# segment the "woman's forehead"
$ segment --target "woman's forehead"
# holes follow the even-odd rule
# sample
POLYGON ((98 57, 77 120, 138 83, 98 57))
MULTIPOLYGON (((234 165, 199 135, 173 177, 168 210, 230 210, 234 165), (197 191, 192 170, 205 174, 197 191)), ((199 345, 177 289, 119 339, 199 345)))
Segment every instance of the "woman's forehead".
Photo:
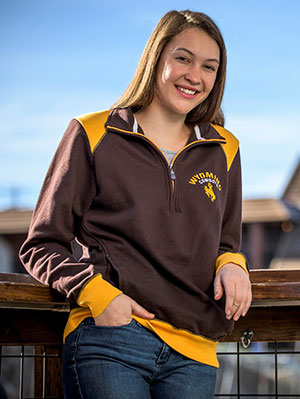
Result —
POLYGON ((216 41, 203 30, 199 28, 193 28, 187 28, 172 38, 165 48, 172 52, 182 49, 186 49, 196 55, 200 54, 205 56, 205 55, 209 58, 214 58, 218 59, 220 52, 219 47, 216 41))

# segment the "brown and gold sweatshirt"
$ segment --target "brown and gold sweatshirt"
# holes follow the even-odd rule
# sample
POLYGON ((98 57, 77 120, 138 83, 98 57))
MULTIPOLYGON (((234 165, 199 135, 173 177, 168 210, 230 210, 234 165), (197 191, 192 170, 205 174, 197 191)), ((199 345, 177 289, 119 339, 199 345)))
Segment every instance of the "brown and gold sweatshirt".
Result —
POLYGON ((246 269, 245 258, 240 254, 241 216, 241 193, 240 160, 237 139, 225 129, 208 123, 201 124, 197 132, 192 133, 188 143, 175 157, 170 165, 161 150, 145 136, 140 128, 134 133, 134 116, 129 108, 83 115, 71 121, 59 146, 46 176, 33 216, 28 236, 20 251, 20 257, 27 270, 37 279, 62 293, 75 304, 66 327, 65 337, 87 316, 98 316, 113 299, 122 292, 126 294, 155 315, 155 319, 150 321, 134 316, 141 324, 157 333, 165 342, 179 352, 198 361, 218 367, 216 355, 217 341, 232 330, 233 322, 226 319, 224 311, 224 299, 215 302, 213 284, 216 272, 227 262, 232 262, 246 269), (83 257, 79 260, 72 254, 71 242, 75 239, 83 246, 83 257))

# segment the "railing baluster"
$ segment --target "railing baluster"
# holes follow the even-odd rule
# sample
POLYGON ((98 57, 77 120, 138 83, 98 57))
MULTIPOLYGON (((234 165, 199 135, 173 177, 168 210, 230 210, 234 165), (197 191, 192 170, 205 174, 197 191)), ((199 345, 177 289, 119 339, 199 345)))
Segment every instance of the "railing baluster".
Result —
POLYGON ((277 341, 275 341, 274 346, 274 351, 275 369, 275 397, 278 398, 278 346, 277 341))
POLYGON ((237 398, 240 399, 240 346, 239 342, 236 343, 237 349, 237 391, 238 395, 237 398))
POLYGON ((42 374, 42 397, 43 399, 46 398, 46 350, 44 345, 43 357, 42 374))
POLYGON ((21 346, 20 357, 20 362, 19 379, 19 399, 22 399, 23 397, 23 388, 24 370, 24 345, 21 346))
POLYGON ((2 345, 0 345, 0 378, 1 380, 2 366, 2 345))

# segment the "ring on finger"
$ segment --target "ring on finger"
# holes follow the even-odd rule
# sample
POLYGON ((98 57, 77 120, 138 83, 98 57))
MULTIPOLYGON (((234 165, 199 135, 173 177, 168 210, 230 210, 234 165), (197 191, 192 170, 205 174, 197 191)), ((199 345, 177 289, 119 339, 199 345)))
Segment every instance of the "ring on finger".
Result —
POLYGON ((240 305, 233 303, 233 307, 234 306, 238 308, 240 305))

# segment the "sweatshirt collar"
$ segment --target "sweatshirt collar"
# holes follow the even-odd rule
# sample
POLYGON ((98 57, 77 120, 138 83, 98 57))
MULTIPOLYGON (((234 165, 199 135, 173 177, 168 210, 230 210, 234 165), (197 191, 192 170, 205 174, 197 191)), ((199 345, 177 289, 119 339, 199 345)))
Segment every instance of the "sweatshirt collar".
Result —
MULTIPOLYGON (((106 123, 106 127, 110 127, 115 128, 118 130, 125 131, 129 133, 135 133, 144 134, 141 128, 138 124, 131 109, 132 108, 121 108, 119 109, 115 109, 111 111, 108 118, 106 123)), ((219 140, 226 141, 226 139, 219 134, 209 122, 207 122, 197 125, 195 125, 187 144, 197 141, 214 140, 219 140)))

